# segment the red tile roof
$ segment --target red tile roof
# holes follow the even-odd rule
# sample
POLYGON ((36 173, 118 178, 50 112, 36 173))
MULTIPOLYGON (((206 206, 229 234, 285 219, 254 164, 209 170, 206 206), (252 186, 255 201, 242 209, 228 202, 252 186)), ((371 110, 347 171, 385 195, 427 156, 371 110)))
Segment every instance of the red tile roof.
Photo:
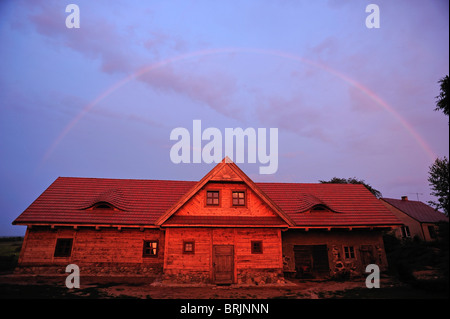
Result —
MULTIPOLYGON (((197 184, 197 182, 185 181, 145 180, 87 178, 59 177, 12 223, 17 224, 48 223, 53 224, 127 225, 154 225, 155 221, 178 201, 185 194, 197 184), (85 209, 100 201, 110 202, 119 210, 93 210, 85 209)), ((362 185, 342 184, 261 183, 255 183, 274 203, 300 227, 363 226, 398 225, 402 223, 362 185), (334 211, 308 212, 308 208, 318 204, 325 205, 334 211)), ((207 224, 209 220, 203 219, 180 220, 182 222, 207 224)), ((282 223, 281 218, 277 221, 254 219, 260 225, 266 225, 270 222, 275 223, 282 223)), ((214 219, 210 219, 209 223, 225 223, 226 217, 220 216, 214 219)), ((229 220, 238 225, 242 225, 251 221, 233 218, 229 220)), ((166 223, 181 222, 176 219, 170 220, 178 216, 173 216, 166 223)))
POLYGON ((111 179, 59 177, 28 208, 16 219, 14 223, 64 223, 95 224, 152 225, 157 218, 172 205, 184 193, 194 186, 197 182, 152 180, 111 179), (102 201, 109 202, 121 210, 85 210, 89 206, 102 201))
POLYGON ((382 200, 393 206, 406 214, 420 222, 425 222, 434 223, 438 222, 443 221, 449 222, 449 218, 442 213, 429 206, 424 203, 419 201, 407 200, 396 199, 386 198, 382 198, 382 200))
POLYGON ((332 226, 397 225, 401 223, 392 213, 385 208, 367 188, 360 184, 323 184, 319 183, 315 184, 305 183, 256 183, 294 222, 298 226, 332 226), (313 212, 305 211, 305 198, 315 198, 321 203, 334 211, 323 211, 313 212))

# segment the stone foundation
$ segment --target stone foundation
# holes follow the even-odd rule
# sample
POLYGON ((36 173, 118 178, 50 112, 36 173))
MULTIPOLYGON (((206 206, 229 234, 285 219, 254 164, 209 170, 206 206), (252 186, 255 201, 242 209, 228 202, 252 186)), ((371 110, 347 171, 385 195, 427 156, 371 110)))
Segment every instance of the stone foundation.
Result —
MULTIPOLYGON (((283 275, 281 271, 272 269, 267 270, 256 271, 252 270, 244 270, 240 271, 237 275, 237 280, 236 284, 243 285, 254 285, 277 284, 284 284, 285 280, 283 275)), ((213 284, 210 278, 210 272, 184 272, 174 274, 166 273, 161 276, 161 282, 164 283, 189 284, 213 284)))
MULTIPOLYGON (((138 264, 126 264, 96 263, 87 265, 85 264, 78 265, 80 269, 80 276, 113 276, 134 277, 138 276, 149 277, 157 277, 159 282, 164 283, 189 284, 211 284, 210 272, 188 272, 172 274, 162 272, 162 267, 152 267, 148 265, 138 264)), ((244 285, 284 284, 285 280, 282 272, 277 269, 269 269, 267 270, 242 270, 238 272, 236 284, 244 285)), ((32 275, 55 276, 68 275, 65 270, 67 265, 44 265, 19 265, 13 273, 23 275, 32 275)))
POLYGON ((202 284, 211 283, 209 273, 203 272, 186 272, 184 273, 170 274, 166 273, 162 275, 161 280, 164 284, 164 282, 168 283, 191 284, 202 284))
POLYGON ((274 284, 278 284, 285 283, 284 277, 281 271, 270 269, 268 270, 260 271, 248 270, 244 270, 239 273, 237 283, 240 284, 257 285, 274 284))
MULTIPOLYGON (((122 263, 118 264, 104 263, 96 263, 94 264, 82 264, 78 265, 80 269, 80 276, 159 276, 162 272, 162 267, 140 264, 134 264, 122 263)), ((47 275, 47 276, 68 274, 65 270, 67 265, 20 265, 15 268, 14 274, 43 275, 47 275)))

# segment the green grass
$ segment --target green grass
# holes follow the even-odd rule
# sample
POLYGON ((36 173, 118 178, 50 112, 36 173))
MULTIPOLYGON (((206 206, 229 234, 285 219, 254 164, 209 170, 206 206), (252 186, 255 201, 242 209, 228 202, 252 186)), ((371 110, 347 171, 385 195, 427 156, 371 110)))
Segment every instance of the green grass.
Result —
MULTIPOLYGON (((89 287, 81 289, 68 289, 67 287, 58 285, 39 285, 33 284, 29 285, 3 284, 0 290, 0 299, 111 299, 112 297, 100 289, 102 287, 89 287)), ((134 299, 133 297, 124 295, 120 296, 113 299, 134 299)))
POLYGON ((88 287, 75 289, 68 289, 65 285, 59 284, 37 284, 33 283, 27 284, 0 284, 0 299, 137 299, 123 294, 119 296, 112 296, 106 293, 103 289, 117 285, 117 283, 112 282, 110 283, 94 284, 88 287))
POLYGON ((23 241, 23 237, 4 237, 0 239, 0 272, 12 272, 17 264, 17 263, 22 245, 23 241))

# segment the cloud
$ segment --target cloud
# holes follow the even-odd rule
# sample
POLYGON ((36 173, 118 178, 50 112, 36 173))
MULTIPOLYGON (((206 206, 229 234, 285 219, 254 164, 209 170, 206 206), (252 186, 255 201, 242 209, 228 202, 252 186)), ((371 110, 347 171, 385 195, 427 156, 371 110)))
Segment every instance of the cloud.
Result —
POLYGON ((143 46, 154 56, 160 58, 162 53, 160 52, 162 47, 168 48, 169 50, 180 53, 187 51, 188 47, 188 43, 183 39, 181 37, 169 34, 165 32, 153 30, 148 32, 148 36, 143 42, 143 46))
MULTIPOLYGON (((29 11, 28 19, 37 32, 47 38, 48 42, 58 50, 65 47, 81 54, 86 58, 100 63, 100 70, 107 74, 121 74, 125 77, 153 64, 178 55, 189 46, 185 40, 178 36, 156 29, 142 32, 139 27, 120 24, 111 20, 114 16, 108 15, 110 20, 98 14, 83 14, 79 29, 67 29, 65 25, 66 14, 62 4, 58 2, 41 2, 38 6, 36 2, 29 11)), ((232 107, 232 98, 237 91, 236 82, 233 76, 224 70, 210 69, 204 72, 198 68, 188 69, 179 64, 177 68, 169 64, 162 67, 150 68, 150 71, 140 76, 138 80, 154 88, 165 92, 183 95, 193 100, 207 105, 218 112, 227 116, 237 118, 236 109, 232 107)), ((23 7, 29 4, 24 2, 23 7)))
POLYGON ((141 115, 131 114, 133 113, 127 114, 120 112, 120 113, 107 108, 97 107, 99 108, 94 108, 91 112, 93 115, 120 121, 129 121, 146 125, 144 126, 156 127, 160 128, 164 126, 162 124, 140 114, 141 115))
POLYGON ((323 142, 331 142, 331 138, 326 131, 326 115, 324 115, 323 111, 307 105, 301 98, 299 95, 298 95, 288 99, 278 96, 278 97, 273 96, 268 98, 265 108, 257 113, 260 121, 269 125, 272 127, 277 127, 297 134, 304 137, 317 139, 323 142))
POLYGON ((209 69, 207 74, 202 74, 202 71, 195 72, 182 67, 175 68, 169 64, 162 67, 156 67, 142 75, 137 79, 143 82, 154 88, 162 90, 167 92, 171 92, 185 96, 197 102, 203 103, 218 112, 229 117, 235 118, 239 118, 240 115, 233 106, 233 96, 235 96, 238 90, 235 77, 225 71, 209 69))
POLYGON ((65 46, 81 54, 90 59, 99 59, 101 62, 101 70, 106 73, 125 72, 129 72, 135 66, 127 51, 132 45, 126 33, 117 29, 115 25, 107 20, 99 16, 92 18, 86 14, 84 15, 79 29, 68 29, 65 25, 66 14, 60 5, 51 5, 43 4, 40 11, 36 13, 31 13, 29 17, 30 22, 35 26, 37 32, 47 37, 54 45, 58 46, 62 43, 65 46))

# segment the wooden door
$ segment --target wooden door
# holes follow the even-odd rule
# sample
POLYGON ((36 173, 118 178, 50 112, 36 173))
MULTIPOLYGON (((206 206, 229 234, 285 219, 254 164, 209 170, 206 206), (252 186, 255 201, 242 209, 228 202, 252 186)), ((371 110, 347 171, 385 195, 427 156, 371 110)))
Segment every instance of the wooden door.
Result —
POLYGON ((374 254, 373 245, 361 245, 360 250, 360 251, 362 266, 365 268, 368 264, 372 264, 376 263, 376 259, 374 254))
POLYGON ((327 245, 314 245, 312 251, 314 263, 314 271, 320 275, 328 275, 329 273, 329 269, 328 252, 327 245))
POLYGON ((234 245, 213 245, 213 276, 215 284, 229 284, 233 283, 234 275, 234 245))
POLYGON ((310 277, 323 276, 329 273, 328 254, 326 245, 294 245, 294 254, 297 277, 310 277))

